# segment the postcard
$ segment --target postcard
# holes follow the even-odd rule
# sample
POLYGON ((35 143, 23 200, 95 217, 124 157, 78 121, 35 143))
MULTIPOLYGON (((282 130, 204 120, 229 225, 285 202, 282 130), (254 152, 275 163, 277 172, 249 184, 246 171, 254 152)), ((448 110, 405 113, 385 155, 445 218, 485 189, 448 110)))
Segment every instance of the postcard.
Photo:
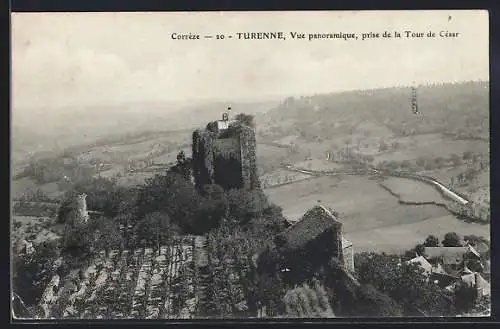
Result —
POLYGON ((484 317, 490 315, 490 247, 489 36, 487 11, 425 11, 149 12, 12 13, 11 19, 12 69, 11 239, 12 317, 16 319, 132 319, 149 320, 365 318, 370 317, 484 317))

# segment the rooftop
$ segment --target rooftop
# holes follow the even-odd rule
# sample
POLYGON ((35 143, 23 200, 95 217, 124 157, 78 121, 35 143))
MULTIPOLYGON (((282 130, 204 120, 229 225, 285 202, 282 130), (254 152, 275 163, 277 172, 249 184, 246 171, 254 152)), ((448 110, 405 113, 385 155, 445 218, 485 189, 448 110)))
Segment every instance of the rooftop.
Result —
POLYGON ((471 286, 473 286, 483 291, 483 295, 489 294, 491 289, 490 287, 490 283, 483 278, 479 273, 472 273, 461 276, 461 280, 465 283, 466 283, 471 286))
MULTIPOLYGON (((336 229, 340 229, 342 224, 337 219, 330 209, 323 206, 315 206, 306 212, 298 222, 283 232, 279 236, 285 238, 288 244, 288 246, 294 249, 301 247, 310 241, 315 239, 320 235, 329 229, 335 228, 336 229)), ((351 242, 345 240, 347 247, 351 242)))
POLYGON ((431 264, 422 256, 418 256, 408 261, 409 264, 417 264, 427 273, 431 273, 433 268, 431 264))
POLYGON ((462 261, 464 256, 469 252, 477 256, 480 256, 472 247, 469 246, 465 247, 425 247, 425 253, 428 259, 438 258, 442 258, 444 263, 448 264, 459 263, 462 261))

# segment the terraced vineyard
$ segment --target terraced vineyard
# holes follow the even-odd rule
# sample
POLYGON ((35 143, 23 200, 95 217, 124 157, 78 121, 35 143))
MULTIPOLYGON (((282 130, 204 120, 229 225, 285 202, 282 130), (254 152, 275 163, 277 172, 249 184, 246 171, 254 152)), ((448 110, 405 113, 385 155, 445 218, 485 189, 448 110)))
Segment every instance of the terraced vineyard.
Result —
POLYGON ((192 318, 196 311, 198 297, 196 293, 196 270, 194 262, 195 237, 183 237, 175 241, 169 246, 161 246, 157 251, 150 248, 142 248, 135 250, 113 250, 106 255, 103 251, 96 257, 92 264, 83 271, 83 279, 77 280, 70 274, 63 279, 56 275, 48 285, 44 294, 41 305, 45 312, 45 317, 89 319, 94 318, 103 319, 138 318, 147 319, 170 318, 192 318))
POLYGON ((200 272, 200 300, 199 309, 201 317, 221 317, 225 318, 238 317, 248 317, 247 311, 248 309, 246 291, 251 287, 246 286, 243 279, 250 268, 250 261, 244 256, 249 254, 246 250, 249 246, 236 236, 231 236, 231 239, 224 239, 211 234, 205 241, 204 249, 207 253, 207 262, 200 272))

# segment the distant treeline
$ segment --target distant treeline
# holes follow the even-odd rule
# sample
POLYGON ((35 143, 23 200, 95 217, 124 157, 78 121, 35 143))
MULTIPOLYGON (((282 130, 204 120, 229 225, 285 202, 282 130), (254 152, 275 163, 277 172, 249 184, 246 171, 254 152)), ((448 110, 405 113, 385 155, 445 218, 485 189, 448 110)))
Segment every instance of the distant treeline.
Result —
POLYGON ((417 118, 411 111, 411 88, 392 88, 345 92, 304 97, 289 97, 276 108, 272 110, 262 117, 259 122, 266 122, 271 125, 266 134, 270 134, 276 137, 300 134, 306 138, 315 138, 330 139, 332 134, 349 135, 356 127, 356 123, 363 121, 370 121, 388 129, 397 136, 404 136, 431 133, 444 133, 461 138, 487 138, 489 133, 489 82, 469 82, 457 84, 446 84, 427 86, 417 86, 417 97, 421 116, 417 118))
POLYGON ((86 165, 79 164, 75 158, 53 157, 55 158, 48 158, 31 161, 14 179, 26 178, 25 177, 32 179, 39 184, 43 184, 52 182, 68 180, 77 180, 88 179, 97 173, 98 163, 93 163, 86 165))

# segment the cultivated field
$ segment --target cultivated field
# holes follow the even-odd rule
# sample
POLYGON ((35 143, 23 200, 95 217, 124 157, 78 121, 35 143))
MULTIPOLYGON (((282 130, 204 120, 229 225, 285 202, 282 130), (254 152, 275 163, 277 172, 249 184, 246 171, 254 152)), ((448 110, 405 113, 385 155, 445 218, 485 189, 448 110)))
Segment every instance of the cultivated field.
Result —
POLYGON ((256 152, 257 159, 257 163, 259 174, 264 174, 272 172, 280 168, 283 162, 289 160, 288 151, 286 148, 283 148, 257 143, 256 152))
POLYGON ((68 283, 74 280, 71 273, 66 277, 60 278, 57 274, 46 289, 41 304, 48 317, 52 317, 60 311, 63 318, 105 318, 144 318, 148 319, 169 318, 191 318, 194 314, 197 304, 197 298, 195 288, 195 275, 193 259, 194 245, 194 238, 179 241, 169 246, 163 246, 158 251, 150 248, 131 250, 113 250, 106 255, 102 252, 84 271, 83 278, 77 287, 73 287, 68 283))
POLYGON ((279 169, 270 173, 262 175, 260 178, 261 184, 263 188, 266 188, 278 185, 290 183, 295 182, 302 180, 311 178, 312 176, 307 174, 291 171, 284 169, 279 169))
POLYGON ((410 179, 395 177, 390 177, 381 182, 380 184, 386 187, 393 193, 399 196, 399 199, 404 202, 415 203, 426 203, 433 202, 441 204, 445 204, 447 201, 434 187, 428 184, 410 179))
POLYGON ((177 157, 178 153, 182 150, 185 154, 187 158, 192 156, 192 149, 190 145, 189 147, 179 148, 174 151, 163 154, 153 158, 154 163, 163 163, 161 164, 173 163, 177 161, 177 157))
POLYGON ((293 164, 294 168, 301 169, 311 170, 316 171, 331 171, 338 170, 340 171, 346 168, 342 165, 331 161, 328 161, 324 159, 311 159, 313 160, 308 160, 295 163, 293 164))
POLYGON ((60 237, 59 233, 60 227, 54 224, 54 219, 45 217, 23 216, 19 216, 13 215, 11 223, 12 223, 11 238, 12 243, 14 244, 18 243, 24 239, 34 243, 36 245, 49 240, 57 239, 60 237))
POLYGON ((48 183, 39 185, 33 180, 29 178, 20 178, 22 179, 11 180, 11 198, 14 199, 21 197, 24 194, 28 192, 37 190, 38 188, 42 190, 48 197, 52 198, 56 198, 62 195, 57 182, 48 183))
POLYGON ((157 173, 158 172, 154 172, 150 171, 152 172, 141 172, 127 173, 123 173, 122 176, 117 179, 117 184, 123 186, 129 187, 131 186, 142 185, 145 183, 146 179, 154 177, 157 173))
POLYGON ((433 232, 443 231, 447 232, 454 231, 470 234, 480 233, 479 235, 489 236, 489 225, 466 223, 452 216, 442 207, 431 205, 405 205, 399 204, 397 198, 381 187, 375 180, 360 176, 339 175, 312 179, 265 190, 272 202, 282 207, 284 215, 292 221, 297 220, 309 209, 319 202, 331 207, 340 213, 340 217, 346 237, 353 242, 356 250, 391 250, 395 248, 409 249, 433 232), (392 232, 390 237, 382 232, 392 232))
POLYGON ((444 137, 439 134, 422 134, 409 137, 403 139, 398 137, 392 141, 386 141, 390 146, 392 142, 396 142, 400 144, 397 149, 394 149, 374 155, 375 159, 374 164, 383 161, 395 161, 412 160, 421 156, 426 157, 435 158, 439 157, 448 158, 453 154, 461 156, 466 151, 488 153, 489 145, 488 141, 476 140, 454 140, 444 137))
POLYGON ((355 232, 349 232, 345 235, 354 243, 355 252, 370 251, 378 252, 397 253, 405 251, 424 241, 426 237, 432 234, 442 239, 445 234, 449 232, 455 232, 460 235, 470 235, 483 236, 489 240, 490 234, 490 225, 474 223, 469 223, 459 220, 451 214, 438 217, 433 217, 414 223, 396 225, 355 232))

